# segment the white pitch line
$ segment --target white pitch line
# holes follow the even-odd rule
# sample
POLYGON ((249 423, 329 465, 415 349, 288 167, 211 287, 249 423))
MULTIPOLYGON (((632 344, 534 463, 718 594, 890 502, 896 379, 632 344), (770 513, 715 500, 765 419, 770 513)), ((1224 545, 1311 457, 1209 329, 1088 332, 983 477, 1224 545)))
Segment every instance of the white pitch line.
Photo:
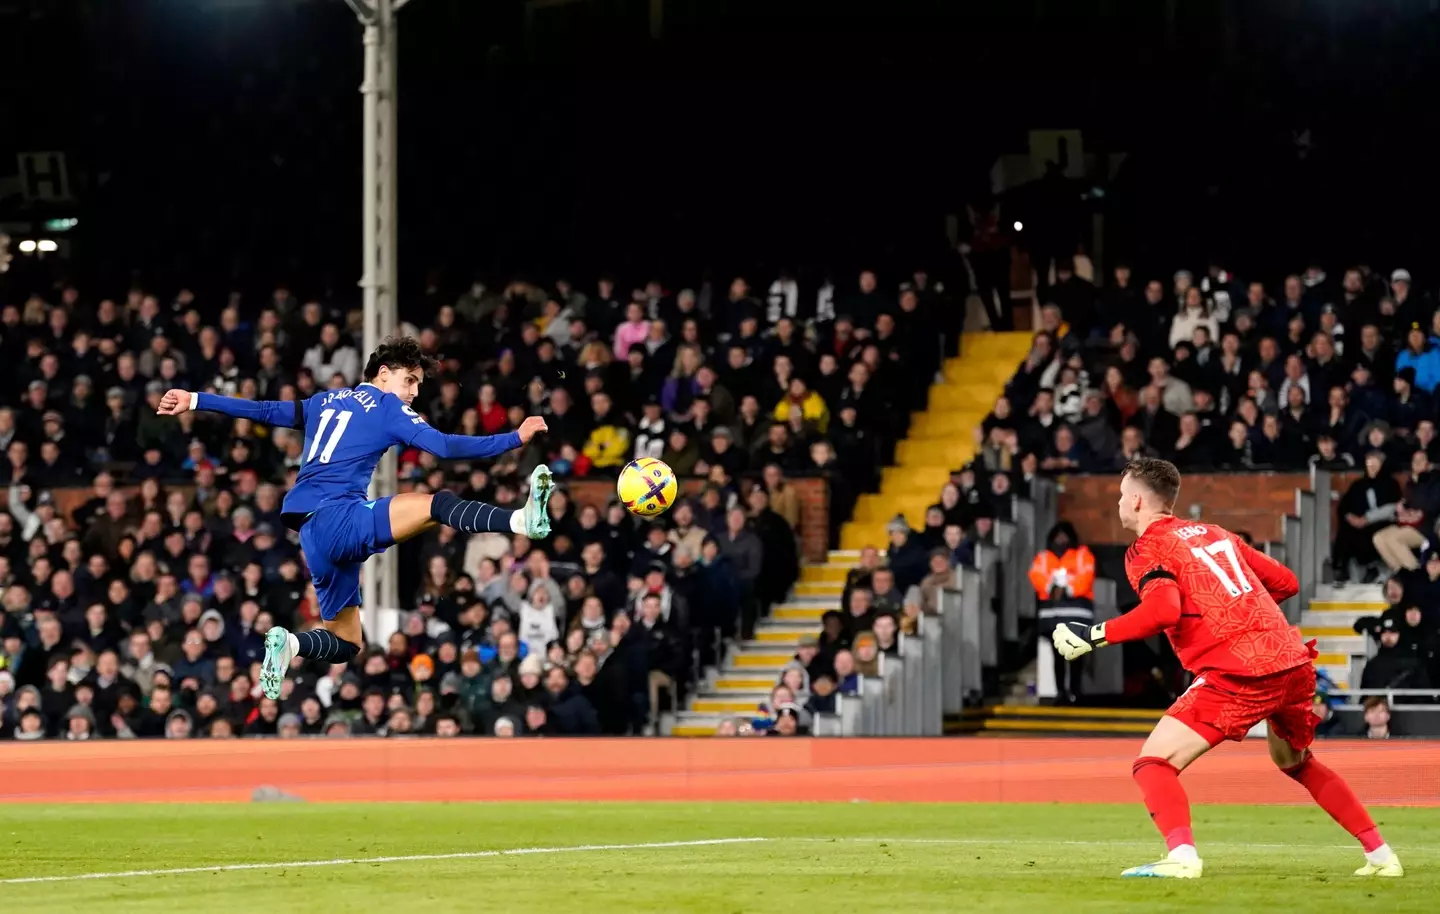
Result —
POLYGON ((462 852, 300 861, 213 865, 176 868, 86 873, 0 879, 0 885, 70 882, 79 881, 271 869, 286 869, 428 861, 490 858, 512 856, 697 847, 767 842, 774 839, 758 837, 725 838, 626 844, 598 844, 550 847, 533 847, 462 852))
MULTIPOLYGON (((914 837, 797 837, 740 837, 626 844, 601 844, 501 849, 462 852, 300 861, 212 865, 177 868, 85 873, 0 879, 0 885, 51 883, 272 869, 289 869, 411 862, 491 858, 515 856, 660 849, 767 843, 945 845, 966 846, 1034 846, 1155 847, 1158 841, 1068 840, 1034 839, 914 837)), ((1237 849, 1356 850, 1355 844, 1253 843, 1206 841, 1205 846, 1237 849)), ((1413 852, 1433 852, 1440 848, 1405 845, 1401 850, 1413 852)))
MULTIPOLYGON (((1161 843, 1160 839, 1145 841, 1022 839, 990 838, 862 837, 842 837, 832 838, 808 837, 765 839, 767 840, 812 843, 875 843, 894 844, 980 846, 992 845, 1005 846, 1049 846, 1053 845, 1101 847, 1153 847, 1161 843)), ((1285 849, 1308 850, 1329 849, 1357 851, 1359 844, 1259 843, 1215 841, 1205 841, 1202 846, 1238 849, 1285 849)), ((1434 847, 1402 845, 1401 850, 1417 852, 1430 852, 1438 849, 1434 847)))

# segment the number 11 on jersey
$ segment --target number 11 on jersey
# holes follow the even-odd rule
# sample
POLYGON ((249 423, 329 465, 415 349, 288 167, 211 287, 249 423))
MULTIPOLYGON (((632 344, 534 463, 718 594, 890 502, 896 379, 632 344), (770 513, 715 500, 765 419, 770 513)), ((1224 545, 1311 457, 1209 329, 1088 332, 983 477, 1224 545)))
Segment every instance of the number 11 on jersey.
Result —
MULTIPOLYGON (((319 463, 329 463, 346 429, 354 414, 347 410, 341 410, 334 431, 319 453, 319 463)), ((315 457, 330 422, 338 410, 332 409, 324 409, 319 416, 319 422, 310 448, 306 456, 307 462, 315 457)))
POLYGON ((1232 597, 1238 597, 1245 593, 1251 593, 1253 589, 1241 566, 1232 541, 1228 539, 1223 539, 1204 547, 1192 547, 1191 552, 1218 578, 1222 585, 1232 597), (1224 569, 1215 557, 1223 555, 1227 560, 1231 570, 1224 569))

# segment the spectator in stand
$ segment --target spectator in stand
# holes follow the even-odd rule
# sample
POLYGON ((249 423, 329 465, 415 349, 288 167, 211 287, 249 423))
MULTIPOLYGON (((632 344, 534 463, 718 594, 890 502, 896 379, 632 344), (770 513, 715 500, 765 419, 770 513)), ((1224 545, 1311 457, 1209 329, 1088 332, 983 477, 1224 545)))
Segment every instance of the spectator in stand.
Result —
MULTIPOLYGON (((1080 542, 1072 524, 1061 520, 1047 534, 1046 549, 1037 554, 1029 570, 1029 579, 1037 594, 1039 634, 1043 644, 1056 626, 1074 622, 1094 624, 1094 595, 1095 559, 1089 548, 1080 542)), ((1083 668, 1075 662, 1067 662, 1057 652, 1053 656, 1056 699, 1057 704, 1076 704, 1083 691, 1083 668)))
POLYGON ((1388 739, 1399 734, 1394 729, 1389 703, 1382 696, 1369 696, 1363 702, 1363 725, 1356 735, 1368 739, 1388 739))
POLYGON ((1361 688, 1366 690, 1427 688, 1429 683, 1425 659, 1415 644, 1406 642, 1402 636, 1402 622, 1394 616, 1387 616, 1382 618, 1376 630, 1372 632, 1378 642, 1378 648, 1375 654, 1366 662, 1361 681, 1361 688))
POLYGON ((1384 562, 1393 570, 1415 571, 1419 566, 1417 552, 1427 540, 1427 532, 1434 532, 1435 519, 1440 510, 1440 480, 1431 473, 1427 455, 1421 450, 1412 455, 1410 477, 1406 483, 1401 501, 1396 505, 1394 523, 1376 532, 1372 538, 1375 548, 1384 562))
POLYGON ((1365 456, 1365 475, 1353 482, 1342 497, 1338 507, 1339 522, 1332 552, 1332 561, 1336 581, 1343 582, 1350 578, 1352 562, 1364 569, 1363 579, 1366 584, 1378 580, 1380 557, 1375 544, 1375 535, 1388 527, 1395 516, 1401 499, 1400 487, 1391 476, 1384 473, 1384 454, 1373 450, 1365 456))
MULTIPOLYGON (((1412 602, 1395 609, 1387 610, 1382 619, 1392 619, 1400 636, 1400 645, 1410 651, 1425 672, 1427 681, 1431 683, 1440 681, 1440 638, 1440 627, 1424 611, 1420 606, 1412 602)), ((1427 559, 1427 565, 1440 564, 1440 557, 1432 549, 1432 557, 1427 559)))
POLYGON ((1395 362, 1396 377, 1405 368, 1413 369, 1412 384, 1426 394, 1433 394, 1440 383, 1440 348, 1432 344, 1426 329, 1420 323, 1412 323, 1405 338, 1405 347, 1397 356, 1395 362))

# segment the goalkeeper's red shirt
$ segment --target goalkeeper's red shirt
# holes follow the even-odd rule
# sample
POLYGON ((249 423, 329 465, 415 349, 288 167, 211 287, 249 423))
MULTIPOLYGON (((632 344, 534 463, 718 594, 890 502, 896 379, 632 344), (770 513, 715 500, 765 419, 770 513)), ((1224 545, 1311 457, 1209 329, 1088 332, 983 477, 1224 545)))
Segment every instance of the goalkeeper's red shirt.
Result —
POLYGON ((1179 620, 1164 630, 1184 668, 1193 674, 1214 671, 1240 677, 1262 677, 1311 663, 1312 656, 1298 629, 1289 623, 1275 600, 1290 598, 1299 588, 1294 574, 1275 560, 1257 551, 1231 533, 1213 524, 1192 522, 1171 516, 1155 520, 1126 552, 1126 575, 1143 601, 1149 588, 1176 585, 1180 594, 1179 620))

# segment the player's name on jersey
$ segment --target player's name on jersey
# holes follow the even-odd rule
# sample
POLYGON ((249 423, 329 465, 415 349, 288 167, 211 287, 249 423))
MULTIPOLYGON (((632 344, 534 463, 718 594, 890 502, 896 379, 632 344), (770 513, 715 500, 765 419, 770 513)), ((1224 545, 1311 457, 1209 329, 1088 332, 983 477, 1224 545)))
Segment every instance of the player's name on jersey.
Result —
POLYGON ((1201 525, 1190 525, 1178 529, 1174 531, 1174 535, 1183 540, 1187 540, 1197 536, 1203 535, 1208 532, 1208 527, 1201 525))
POLYGON ((359 389, 343 389, 329 393, 321 405, 328 405, 337 401, 353 398, 362 406, 367 413, 371 410, 379 406, 379 402, 370 392, 359 389))

